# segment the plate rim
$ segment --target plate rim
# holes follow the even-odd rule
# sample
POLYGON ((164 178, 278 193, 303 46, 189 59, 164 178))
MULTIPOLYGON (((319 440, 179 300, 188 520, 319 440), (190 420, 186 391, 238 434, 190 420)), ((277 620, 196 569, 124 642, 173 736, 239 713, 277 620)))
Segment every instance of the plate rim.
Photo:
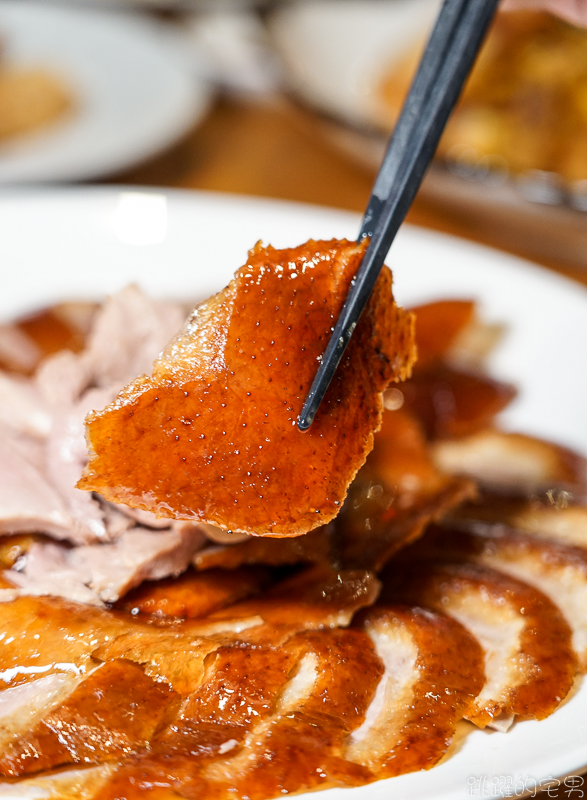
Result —
MULTIPOLYGON (((270 208, 286 218, 297 210, 309 216, 315 214, 324 215, 324 219, 335 216, 358 227, 359 215, 354 212, 292 201, 185 189, 170 189, 166 187, 127 185, 89 186, 66 186, 49 186, 0 187, 0 216, 3 203, 18 200, 40 200, 49 203, 56 197, 69 201, 77 201, 81 198, 91 206, 95 199, 107 196, 116 196, 125 191, 163 194, 198 208, 202 202, 212 203, 219 207, 256 209, 261 214, 270 208)), ((444 786, 434 792, 430 789, 427 794, 414 792, 409 785, 419 778, 419 773, 412 773, 406 776, 379 781, 367 786, 344 790, 336 789, 325 790, 324 800, 363 800, 377 800, 386 796, 390 789, 397 789, 396 795, 401 798, 439 798, 443 800, 466 796, 466 787, 444 786)), ((450 235, 421 228, 410 227, 410 231, 433 241, 443 241, 448 247, 456 243, 473 257, 477 252, 486 256, 497 255, 502 263, 510 263, 524 272, 528 271, 576 293, 578 289, 587 309, 587 288, 566 277, 553 272, 547 268, 504 252, 450 235)), ((587 757, 583 741, 581 762, 566 750, 555 759, 557 777, 580 773, 587 765, 587 757)), ((583 678, 581 690, 583 704, 587 703, 587 686, 583 678)), ((429 771, 431 776, 436 775, 435 770, 442 770, 443 763, 429 771)), ((457 752, 449 758, 447 763, 460 756, 457 752)), ((305 799, 311 795, 299 795, 305 799)), ((567 707, 574 701, 572 697, 567 707)), ((564 707, 555 713, 563 712, 564 707)))
MULTIPOLYGON (((134 142, 132 149, 126 144, 122 149, 119 141, 97 160, 92 154, 88 143, 86 157, 71 165, 64 162, 53 166, 49 161, 43 162, 40 173, 32 174, 28 159, 29 148, 35 158, 40 156, 46 145, 45 135, 58 142, 61 133, 50 126, 45 130, 31 132, 31 138, 27 143, 26 134, 6 140, 6 154, 0 149, 0 188, 15 188, 25 185, 30 186, 94 180, 134 168, 172 146, 192 127, 202 122, 210 108, 213 92, 211 85, 191 67, 180 34, 165 27, 160 21, 146 17, 131 6, 117 9, 105 5, 95 6, 88 3, 77 4, 57 1, 49 5, 40 0, 2 0, 0 7, 0 24, 3 15, 27 18, 32 13, 73 24, 81 27, 96 20, 108 36, 111 29, 115 34, 131 37, 146 53, 148 46, 156 54, 155 58, 166 61, 166 69, 176 82, 178 89, 177 96, 165 117, 165 124, 153 129, 148 136, 134 142), (172 47, 171 38, 177 39, 172 47)), ((84 95, 79 99, 81 119, 84 114, 84 95)), ((69 123, 57 121, 67 131, 69 123)))

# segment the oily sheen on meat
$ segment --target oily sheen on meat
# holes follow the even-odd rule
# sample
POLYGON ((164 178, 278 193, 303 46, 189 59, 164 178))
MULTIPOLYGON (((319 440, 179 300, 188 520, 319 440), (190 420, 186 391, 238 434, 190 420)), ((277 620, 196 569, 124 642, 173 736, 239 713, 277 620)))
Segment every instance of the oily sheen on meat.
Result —
POLYGON ((364 251, 365 244, 334 240, 312 241, 293 249, 277 250, 257 245, 227 288, 194 310, 186 325, 155 362, 152 377, 141 376, 126 387, 104 411, 90 414, 86 424, 91 458, 78 487, 100 493, 104 498, 173 518, 208 522, 224 529, 258 535, 297 536, 327 522, 338 513, 350 483, 373 446, 373 435, 381 425, 382 393, 389 383, 409 376, 415 353, 412 316, 396 307, 391 292, 391 273, 384 268, 311 430, 302 434, 295 423, 364 251))

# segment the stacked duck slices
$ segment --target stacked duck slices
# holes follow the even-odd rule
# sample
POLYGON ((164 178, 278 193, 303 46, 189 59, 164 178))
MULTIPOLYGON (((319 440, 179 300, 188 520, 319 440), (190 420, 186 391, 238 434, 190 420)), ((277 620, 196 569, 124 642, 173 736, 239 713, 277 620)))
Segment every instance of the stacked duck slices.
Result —
POLYGON ((587 663, 587 509, 579 504, 587 481, 584 460, 553 444, 491 428, 493 418, 513 396, 513 390, 481 375, 482 358, 495 343, 497 331, 477 322, 472 302, 438 302, 417 309, 419 358, 412 380, 386 393, 383 425, 370 456, 355 478, 340 516, 302 537, 283 539, 244 537, 235 544, 211 543, 196 551, 191 568, 178 577, 144 582, 109 607, 81 605, 62 598, 22 595, 0 605, 0 665, 5 709, 0 736, 0 773, 23 794, 41 789, 52 798, 264 798, 334 786, 353 786, 434 766, 449 750, 459 720, 504 730, 518 717, 542 719, 556 710, 587 663))

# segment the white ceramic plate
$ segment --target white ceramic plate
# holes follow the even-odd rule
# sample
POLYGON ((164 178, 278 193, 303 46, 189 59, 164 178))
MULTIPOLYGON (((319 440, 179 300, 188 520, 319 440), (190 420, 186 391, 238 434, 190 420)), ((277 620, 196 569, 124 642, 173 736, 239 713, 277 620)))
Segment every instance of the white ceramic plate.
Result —
MULTIPOLYGON (((3 290, 0 294, 0 320, 64 298, 97 298, 134 280, 156 297, 203 297, 224 286, 258 238, 278 246, 296 245, 309 238, 354 237, 358 231, 359 217, 345 212, 278 202, 199 193, 107 188, 0 192, 0 268, 3 290)), ((507 323, 510 334, 492 360, 493 373, 518 384, 522 395, 502 417, 506 427, 550 437, 587 453, 587 291, 574 283, 504 254, 441 235, 405 226, 394 244, 390 258, 398 301, 405 305, 440 297, 477 297, 486 319, 507 323)), ((522 721, 506 734, 471 731, 455 754, 430 772, 416 773, 352 790, 328 790, 323 800, 430 800, 496 796, 509 787, 514 797, 534 788, 533 782, 579 772, 587 766, 587 685, 582 685, 573 698, 544 722, 522 721)))
POLYGON ((190 70, 180 59, 159 25, 137 16, 82 7, 63 7, 30 0, 0 0, 0 36, 3 46, 3 60, 10 64, 43 66, 59 76, 74 95, 75 109, 46 129, 0 142, 0 183, 12 183, 83 180, 114 173, 141 161, 170 145, 204 115, 208 105, 208 88, 190 74, 190 70))
POLYGON ((362 130, 376 129, 388 133, 391 124, 382 115, 378 91, 386 72, 419 41, 423 40, 431 26, 440 4, 439 0, 392 0, 384 3, 379 0, 301 0, 276 11, 270 18, 270 32, 286 68, 286 76, 295 92, 318 108, 362 130))

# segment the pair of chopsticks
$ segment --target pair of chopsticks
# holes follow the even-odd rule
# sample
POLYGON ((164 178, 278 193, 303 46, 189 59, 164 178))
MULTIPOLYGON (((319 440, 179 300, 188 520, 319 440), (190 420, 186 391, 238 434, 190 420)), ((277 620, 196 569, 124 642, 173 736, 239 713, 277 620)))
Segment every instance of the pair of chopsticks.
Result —
POLYGON ((372 192, 362 224, 359 239, 370 236, 370 242, 350 290, 298 419, 298 428, 304 432, 310 427, 375 284, 394 238, 410 207, 437 146, 449 116, 457 101, 495 12, 499 0, 444 0, 389 144, 372 192))

